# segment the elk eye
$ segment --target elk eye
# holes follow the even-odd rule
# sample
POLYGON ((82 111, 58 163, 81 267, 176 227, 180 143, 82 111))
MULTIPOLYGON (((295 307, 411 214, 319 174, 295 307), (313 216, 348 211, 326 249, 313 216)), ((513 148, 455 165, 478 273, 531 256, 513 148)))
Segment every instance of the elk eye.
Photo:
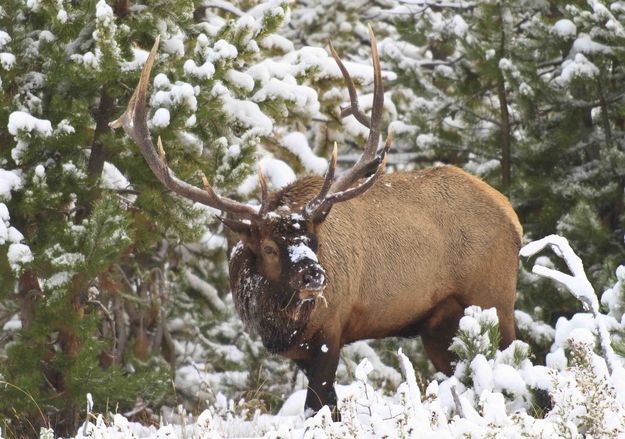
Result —
POLYGON ((273 247, 269 246, 264 246, 263 251, 266 253, 264 254, 269 254, 273 255, 277 254, 276 250, 273 247))

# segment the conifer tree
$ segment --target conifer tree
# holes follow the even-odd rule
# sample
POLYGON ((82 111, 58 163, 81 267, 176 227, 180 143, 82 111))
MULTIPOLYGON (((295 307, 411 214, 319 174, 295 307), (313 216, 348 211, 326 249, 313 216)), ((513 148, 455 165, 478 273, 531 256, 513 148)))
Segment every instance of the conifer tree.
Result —
MULTIPOLYGON (((2 148, 0 152, 0 300, 3 325, 15 332, 2 339, 0 403, 4 431, 25 435, 40 426, 55 425, 57 433, 75 431, 88 392, 97 403, 127 409, 137 404, 155 408, 163 398, 173 399, 168 382, 183 360, 194 360, 183 347, 190 346, 217 373, 236 364, 243 379, 232 382, 236 390, 247 387, 254 374, 227 345, 238 343, 262 361, 257 342, 241 336, 242 328, 227 324, 232 309, 226 297, 224 240, 206 227, 219 231, 214 211, 187 203, 163 190, 130 141, 107 125, 123 112, 155 36, 162 35, 151 95, 150 128, 164 140, 169 164, 179 177, 200 186, 204 174, 221 193, 253 193, 254 181, 239 189, 259 157, 270 184, 277 188, 295 177, 287 164, 273 157, 286 156, 292 164, 307 158, 308 172, 323 173, 325 161, 314 157, 305 141, 283 142, 291 132, 300 131, 319 108, 316 93, 301 82, 314 82, 326 59, 303 65, 298 57, 283 58, 292 47, 287 39, 274 35, 288 14, 288 2, 263 2, 243 12, 238 4, 224 9, 196 8, 189 2, 99 2, 9 2, 0 12, 0 119, 2 148), (204 342, 184 344, 199 335, 204 342)), ((179 372, 175 382, 181 388, 187 383, 179 372)))

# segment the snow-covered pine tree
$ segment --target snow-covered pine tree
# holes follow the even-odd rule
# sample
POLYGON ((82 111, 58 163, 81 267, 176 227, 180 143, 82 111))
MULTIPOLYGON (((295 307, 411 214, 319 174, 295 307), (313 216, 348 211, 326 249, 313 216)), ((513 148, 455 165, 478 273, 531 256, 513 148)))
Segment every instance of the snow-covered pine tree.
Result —
POLYGON ((534 238, 556 231, 571 241, 574 248, 583 255, 589 277, 599 290, 606 287, 618 264, 623 262, 623 234, 625 230, 623 165, 625 160, 622 88, 618 85, 624 73, 622 48, 625 37, 624 24, 625 12, 617 3, 594 1, 587 4, 557 3, 527 23, 527 45, 532 51, 538 86, 534 97, 518 112, 524 123, 516 159, 519 179, 513 193, 518 212, 525 218, 527 232, 534 238))
MULTIPOLYGON (((224 239, 208 231, 207 226, 217 223, 213 212, 165 193, 128 139, 109 130, 108 123, 122 113, 156 34, 162 38, 151 97, 150 128, 163 139, 170 165, 180 177, 200 186, 203 173, 219 191, 254 195, 255 179, 246 180, 259 156, 270 186, 279 187, 295 177, 288 165, 272 156, 284 156, 309 172, 323 173, 325 161, 313 155, 301 133, 319 108, 315 91, 299 83, 327 77, 338 80, 338 71, 329 70, 328 54, 291 53, 291 42, 274 34, 288 14, 288 3, 279 1, 195 8, 190 1, 133 3, 122 1, 100 2, 11 2, 0 9, 0 123, 3 148, 0 152, 0 321, 3 325, 0 411, 5 432, 27 435, 31 426, 55 425, 58 433, 75 431, 88 392, 97 404, 126 410, 139 403, 137 413, 148 414, 166 395, 174 365, 194 366, 198 357, 221 382, 227 369, 237 367, 241 378, 232 380, 235 390, 247 389, 263 367, 257 344, 241 333, 242 327, 227 323, 232 313, 226 298, 224 239), (255 355, 257 367, 241 361, 240 355, 255 355)), ((180 372, 175 384, 182 390, 188 382, 180 372)), ((172 404, 178 397, 168 391, 172 404)))

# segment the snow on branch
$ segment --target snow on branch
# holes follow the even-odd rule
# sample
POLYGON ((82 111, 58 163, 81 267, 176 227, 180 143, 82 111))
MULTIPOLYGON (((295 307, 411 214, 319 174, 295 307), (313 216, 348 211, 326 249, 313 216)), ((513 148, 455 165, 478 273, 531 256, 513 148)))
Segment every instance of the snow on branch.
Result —
POLYGON ((566 238, 556 235, 550 235, 539 240, 527 244, 520 251, 520 255, 524 257, 531 257, 550 245, 555 254, 564 259, 572 275, 566 274, 554 269, 549 268, 541 265, 534 265, 532 272, 540 276, 552 279, 563 284, 577 299, 581 301, 586 309, 592 311, 593 315, 599 312, 599 304, 596 294, 585 273, 582 261, 575 253, 569 244, 566 238))
POLYGON ((621 368, 620 363, 611 345, 610 335, 606 325, 606 316, 599 312, 599 304, 596 294, 585 273, 582 261, 571 248, 566 238, 556 235, 550 235, 539 240, 527 244, 520 251, 520 256, 529 257, 534 255, 548 246, 560 257, 564 259, 572 275, 540 265, 534 265, 532 272, 540 276, 552 279, 563 284, 584 305, 585 309, 590 310, 594 318, 599 337, 603 355, 606 360, 610 375, 616 369, 621 368))

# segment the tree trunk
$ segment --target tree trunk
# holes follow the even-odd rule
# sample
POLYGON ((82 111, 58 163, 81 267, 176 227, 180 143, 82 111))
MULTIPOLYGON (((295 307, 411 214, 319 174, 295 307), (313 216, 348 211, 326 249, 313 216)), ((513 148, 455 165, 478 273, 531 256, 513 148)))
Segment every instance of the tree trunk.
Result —
MULTIPOLYGON (((501 153, 502 184, 505 191, 509 188, 511 181, 511 135, 510 118, 508 108, 508 104, 507 93, 505 85, 505 79, 500 68, 497 75, 497 89, 500 111, 500 131, 501 153)), ((499 12, 500 36, 499 60, 506 56, 506 51, 505 40, 506 38, 503 6, 500 3, 499 12)))
POLYGON ((76 222, 79 223, 89 215, 91 211, 93 202, 97 197, 99 193, 99 189, 96 185, 102 173, 104 163, 108 154, 105 146, 100 140, 102 135, 110 131, 108 124, 111 119, 114 105, 113 99, 109 95, 105 86, 103 86, 98 107, 94 114, 94 118, 96 123, 87 170, 88 182, 90 189, 88 193, 82 201, 76 216, 76 222))
POLYGON ((35 303, 38 297, 42 295, 42 292, 35 272, 31 269, 26 269, 20 276, 18 282, 18 293, 20 308, 20 318, 23 330, 29 329, 32 325, 35 315, 35 303))
POLYGON ((500 129, 501 137, 501 156, 502 182, 504 189, 509 188, 511 181, 511 140, 510 123, 505 85, 503 76, 500 71, 498 82, 498 95, 500 107, 500 115, 501 125, 500 129))

